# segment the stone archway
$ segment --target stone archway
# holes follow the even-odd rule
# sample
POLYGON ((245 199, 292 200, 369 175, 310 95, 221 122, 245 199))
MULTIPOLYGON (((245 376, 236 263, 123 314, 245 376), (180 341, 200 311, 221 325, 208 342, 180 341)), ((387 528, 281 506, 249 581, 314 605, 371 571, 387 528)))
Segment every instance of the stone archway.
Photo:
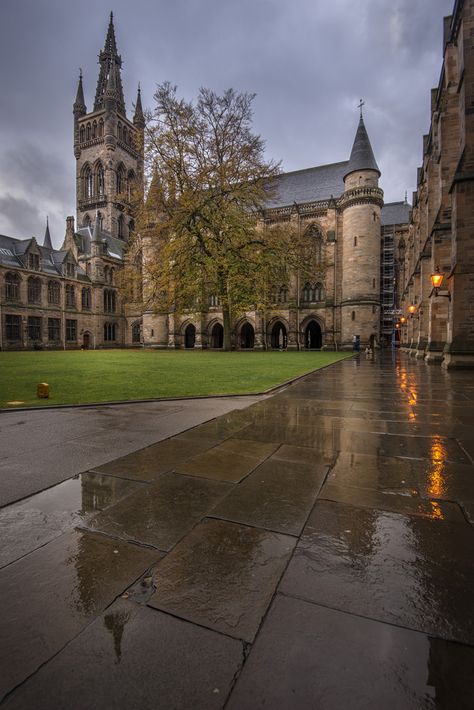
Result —
POLYGON ((255 344, 255 332, 253 327, 250 322, 245 322, 242 326, 240 332, 240 349, 253 349, 255 344))
POLYGON ((310 320, 306 326, 304 332, 304 345, 305 349, 321 349, 322 345, 322 332, 320 324, 315 320, 310 320))
POLYGON ((287 345, 287 330, 285 326, 282 322, 278 320, 273 324, 271 332, 271 349, 286 349, 287 345))
POLYGON ((215 323, 211 330, 210 343, 210 347, 213 349, 223 349, 224 331, 223 326, 219 323, 215 323))
POLYGON ((196 333, 196 329, 194 325, 190 323, 187 326, 184 333, 184 345, 186 349, 191 349, 195 347, 196 333))

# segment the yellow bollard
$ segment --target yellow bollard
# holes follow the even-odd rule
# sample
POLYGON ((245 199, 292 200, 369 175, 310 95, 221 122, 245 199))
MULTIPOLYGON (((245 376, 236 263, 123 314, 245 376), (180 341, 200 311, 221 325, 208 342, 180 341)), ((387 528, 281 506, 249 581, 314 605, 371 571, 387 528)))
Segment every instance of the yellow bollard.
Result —
POLYGON ((40 398, 49 398, 49 384, 47 383, 40 383, 38 384, 37 385, 37 397, 40 398))

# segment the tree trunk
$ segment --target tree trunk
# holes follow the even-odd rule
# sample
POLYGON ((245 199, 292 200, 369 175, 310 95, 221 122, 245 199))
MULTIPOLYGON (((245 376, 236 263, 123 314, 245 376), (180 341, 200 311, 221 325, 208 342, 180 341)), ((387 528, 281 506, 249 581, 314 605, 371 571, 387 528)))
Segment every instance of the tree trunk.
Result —
POLYGON ((230 351, 232 346, 231 339, 231 326, 230 309, 228 303, 222 305, 223 323, 223 351, 230 351))

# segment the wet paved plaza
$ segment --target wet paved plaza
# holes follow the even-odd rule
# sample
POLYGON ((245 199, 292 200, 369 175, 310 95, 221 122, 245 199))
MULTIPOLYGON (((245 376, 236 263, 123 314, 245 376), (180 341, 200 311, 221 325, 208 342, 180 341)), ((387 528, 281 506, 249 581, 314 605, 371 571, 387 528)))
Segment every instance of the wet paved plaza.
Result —
POLYGON ((435 708, 467 710, 474 708, 474 372, 446 372, 399 354, 374 360, 361 356, 309 375, 274 396, 107 463, 0 511, 0 593, 2 598, 0 680, 1 707, 24 709, 153 708, 310 710, 435 708))

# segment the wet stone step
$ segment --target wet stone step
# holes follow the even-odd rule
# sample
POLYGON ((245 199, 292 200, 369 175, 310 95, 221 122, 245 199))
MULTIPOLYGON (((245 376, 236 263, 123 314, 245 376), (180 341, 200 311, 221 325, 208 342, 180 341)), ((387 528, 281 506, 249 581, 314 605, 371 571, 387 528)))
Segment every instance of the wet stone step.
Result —
POLYGON ((207 520, 195 528, 158 564, 154 580, 156 590, 148 605, 231 636, 251 642, 256 633, 294 546, 295 539, 284 535, 216 520, 207 520))
POLYGON ((180 710, 217 710, 222 707, 243 661, 243 648, 241 642, 148 608, 119 599, 53 659, 8 698, 2 706, 9 710, 36 710, 41 707, 50 710, 84 710, 90 708, 105 710, 151 710, 176 708, 180 710))
POLYGON ((272 457, 265 462, 229 493, 216 507, 212 512, 212 516, 292 535, 298 535, 301 531, 328 470, 326 466, 316 464, 310 465, 299 462, 278 460, 272 457))
POLYGON ((319 499, 313 510, 280 586, 281 592, 340 610, 403 626, 448 640, 474 644, 474 616, 472 604, 474 593, 474 567, 472 563, 474 532, 472 526, 354 506, 319 499))
POLYGON ((163 472, 168 471, 187 459, 220 443, 218 439, 202 438, 190 439, 183 436, 177 436, 157 443, 98 467, 94 470, 99 472, 141 481, 152 481, 157 479, 163 472))
POLYGON ((474 675, 474 648, 429 637, 423 634, 325 608, 299 600, 277 595, 226 707, 230 710, 255 710, 268 707, 274 710, 340 710, 345 707, 354 710, 380 709, 389 710, 434 710, 438 708, 468 710, 472 708, 472 679, 474 675))
POLYGON ((88 516, 104 509, 146 484, 126 480, 119 478, 90 472, 80 474, 49 489, 0 510, 0 568, 43 545, 73 527, 84 523, 88 516))
POLYGON ((0 617, 0 699, 47 661, 99 614, 124 590, 160 557, 159 553, 98 535, 73 530, 60 536, 34 552, 0 571, 0 596, 4 609, 8 609, 8 613, 0 617))
POLYGON ((153 546, 164 551, 169 550, 231 490, 232 484, 170 473, 163 473, 155 484, 148 485, 109 509, 89 520, 87 524, 91 530, 98 531, 126 540, 134 541, 153 546))

